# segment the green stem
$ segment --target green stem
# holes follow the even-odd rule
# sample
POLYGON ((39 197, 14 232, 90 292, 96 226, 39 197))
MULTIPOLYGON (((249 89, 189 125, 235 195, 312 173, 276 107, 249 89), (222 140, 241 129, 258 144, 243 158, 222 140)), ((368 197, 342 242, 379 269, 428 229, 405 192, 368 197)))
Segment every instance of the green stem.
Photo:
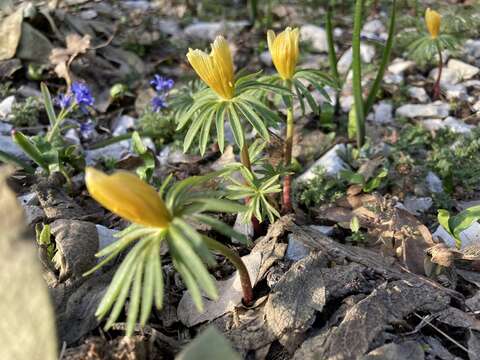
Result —
MULTIPOLYGON (((125 133, 127 134, 117 135, 119 136, 110 137, 104 140, 99 141, 93 144, 89 147, 89 150, 93 150, 105 147, 112 144, 123 141, 123 140, 130 139, 133 133, 125 133)), ((138 132, 141 138, 142 137, 154 137, 159 134, 152 132, 138 132)))
POLYGON ((49 169, 48 165, 39 149, 37 147, 29 138, 19 131, 14 130, 12 133, 12 139, 25 153, 31 159, 39 166, 49 174, 49 169))
POLYGON ((354 102, 356 118, 356 125, 357 147, 360 148, 363 146, 365 139, 365 119, 364 102, 362 94, 362 86, 361 82, 362 74, 361 66, 360 43, 360 38, 362 23, 363 0, 356 0, 354 18, 354 25, 352 43, 352 59, 353 81, 354 102))
POLYGON ((396 16, 396 0, 392 0, 392 8, 390 18, 390 22, 389 26, 388 37, 383 51, 382 58, 378 72, 370 91, 365 105, 365 114, 369 113, 373 105, 378 92, 386 70, 389 61, 393 46, 395 34, 396 16))
MULTIPOLYGON (((292 162, 292 155, 294 132, 294 119, 293 102, 292 100, 288 107, 287 112, 286 134, 285 141, 284 158, 287 171, 290 167, 292 162)), ((284 178, 283 189, 283 211, 287 213, 292 211, 291 190, 291 175, 287 174, 284 178)), ((291 88, 291 84, 289 81, 287 84, 289 88, 291 88)))
POLYGON ((66 117, 66 115, 70 113, 73 109, 75 105, 76 104, 72 104, 67 110, 63 109, 61 111, 57 118, 55 123, 50 130, 47 136, 47 140, 50 144, 59 131, 59 128, 61 124, 66 117))
POLYGON ((6 152, 0 150, 0 161, 4 163, 8 163, 13 164, 22 168, 28 173, 33 175, 35 171, 36 170, 27 163, 21 159, 13 155, 6 152))
MULTIPOLYGON (((328 55, 330 70, 332 76, 340 88, 340 81, 341 83, 340 77, 338 71, 337 60, 337 56, 335 48, 333 32, 333 27, 332 16, 333 8, 335 4, 335 0, 331 0, 329 3, 326 14, 325 22, 326 24, 327 41, 328 47, 328 55)), ((338 115, 340 111, 340 101, 339 103, 340 95, 340 90, 337 90, 335 96, 335 105, 334 114, 338 115)))
POLYGON ((248 306, 252 304, 253 300, 253 291, 251 282, 249 274, 247 269, 244 263, 239 255, 235 252, 226 246, 208 237, 203 237, 206 244, 210 249, 215 250, 219 252, 223 255, 235 266, 239 273, 243 294, 243 300, 245 305, 248 306))
POLYGON ((252 26, 255 25, 258 13, 258 0, 250 0, 248 1, 250 20, 252 26))

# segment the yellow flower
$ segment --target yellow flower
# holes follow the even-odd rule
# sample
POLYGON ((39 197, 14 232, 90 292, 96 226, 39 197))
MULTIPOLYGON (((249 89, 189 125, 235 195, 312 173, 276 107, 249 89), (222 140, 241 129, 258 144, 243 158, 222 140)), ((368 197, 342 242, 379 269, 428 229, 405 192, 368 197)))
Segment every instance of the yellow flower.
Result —
POLYGON ((276 37, 275 33, 271 30, 268 31, 267 36, 268 45, 272 58, 273 63, 280 76, 285 80, 289 80, 293 77, 298 59, 299 55, 299 33, 298 28, 292 29, 288 27, 276 37))
POLYGON ((194 50, 190 49, 186 56, 191 65, 202 80, 222 98, 228 100, 233 98, 234 94, 234 67, 232 58, 228 43, 222 36, 217 36, 215 40, 211 45, 212 49, 210 55, 198 49, 194 50))
POLYGON ((441 19, 441 15, 437 12, 428 8, 426 11, 425 16, 425 20, 427 28, 430 34, 432 39, 436 39, 438 37, 440 29, 441 19))
POLYGON ((126 171, 117 171, 111 175, 108 175, 91 167, 87 167, 85 178, 86 186, 91 196, 103 206, 112 212, 131 222, 150 227, 165 228, 171 220, 171 215, 158 194, 155 189, 140 179, 135 175, 126 171))

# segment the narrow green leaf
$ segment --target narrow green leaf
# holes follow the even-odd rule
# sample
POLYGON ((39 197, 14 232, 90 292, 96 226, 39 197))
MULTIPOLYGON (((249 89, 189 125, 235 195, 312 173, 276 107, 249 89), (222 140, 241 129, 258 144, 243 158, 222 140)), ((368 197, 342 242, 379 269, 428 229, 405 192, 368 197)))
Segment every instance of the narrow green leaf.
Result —
POLYGON ((251 109, 248 102, 238 101, 235 105, 240 111, 243 115, 250 123, 252 126, 259 134, 264 140, 268 141, 270 137, 267 128, 260 117, 251 109))
POLYGON ((222 102, 220 108, 217 110, 216 115, 215 121, 217 134, 217 140, 219 147, 220 150, 223 154, 224 148, 224 143, 225 139, 224 134, 224 124, 225 114, 226 110, 230 103, 222 102))
POLYGON ((19 131, 12 131, 12 138, 15 143, 39 166, 48 173, 49 171, 49 167, 42 154, 35 144, 25 135, 19 131))
POLYGON ((144 253, 139 260, 136 270, 130 295, 130 300, 128 308, 127 318, 126 335, 128 336, 132 336, 137 322, 141 299, 143 270, 144 268, 145 250, 144 253))
POLYGON ((180 256, 175 251, 171 249, 172 255, 172 261, 175 267, 180 274, 184 283, 188 290, 196 307, 199 312, 203 312, 204 310, 202 295, 193 275, 182 260, 180 256))
POLYGON ((241 123, 239 116, 234 106, 231 106, 228 108, 229 118, 235 140, 240 149, 243 148, 244 144, 244 130, 241 123))
POLYGON ((42 95, 46 112, 51 126, 53 126, 56 124, 57 120, 55 113, 52 99, 48 88, 45 83, 42 82, 40 85, 42 95))
POLYGON ((156 249, 155 242, 151 242, 153 243, 148 247, 146 260, 144 272, 144 276, 142 292, 141 300, 140 323, 143 326, 145 326, 151 312, 152 304, 153 306, 155 283, 155 258, 160 256, 160 254, 156 253, 156 249))
POLYGON ((163 273, 161 263, 160 252, 161 242, 157 242, 155 245, 155 254, 157 254, 154 259, 154 282, 155 288, 154 287, 155 307, 159 310, 163 307, 164 288, 163 273))
POLYGON ((202 214, 198 214, 194 216, 198 221, 207 225, 208 225, 223 235, 229 238, 233 238, 246 245, 249 245, 249 240, 245 235, 240 233, 236 231, 231 227, 219 220, 210 216, 202 214))
POLYGON ((190 225, 179 217, 175 218, 170 227, 170 232, 174 232, 177 236, 177 238, 183 238, 188 241, 195 251, 202 259, 204 262, 210 266, 215 266, 216 262, 213 256, 206 245, 204 243, 200 234, 190 225))

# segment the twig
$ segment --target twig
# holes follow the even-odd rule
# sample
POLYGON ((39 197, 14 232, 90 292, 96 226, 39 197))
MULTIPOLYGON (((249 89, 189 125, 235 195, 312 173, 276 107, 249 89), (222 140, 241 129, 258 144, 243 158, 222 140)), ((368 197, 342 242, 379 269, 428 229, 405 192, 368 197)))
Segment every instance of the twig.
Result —
MULTIPOLYGON (((139 333, 145 334, 158 339, 163 342, 169 345, 172 349, 177 350, 181 349, 181 343, 165 335, 159 331, 148 325, 141 327, 140 325, 136 325, 134 331, 134 332, 139 333)), ((110 329, 120 331, 125 331, 127 326, 125 322, 121 322, 119 323, 115 323, 110 329)))
POLYGON ((464 351, 469 354, 475 355, 474 353, 470 351, 462 345, 457 341, 451 337, 434 325, 428 320, 427 321, 427 317, 424 318, 415 312, 414 315, 416 316, 423 321, 424 321, 429 325, 435 330, 445 337, 447 339, 464 351))

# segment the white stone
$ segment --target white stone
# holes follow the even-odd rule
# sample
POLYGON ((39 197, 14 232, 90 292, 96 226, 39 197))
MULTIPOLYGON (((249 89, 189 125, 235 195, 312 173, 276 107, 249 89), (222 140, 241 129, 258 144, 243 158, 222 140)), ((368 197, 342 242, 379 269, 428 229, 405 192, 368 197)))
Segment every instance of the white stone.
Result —
POLYGON ((300 39, 303 41, 310 42, 314 51, 318 52, 328 52, 328 47, 327 36, 326 32, 323 28, 310 24, 305 24, 300 29, 300 39))
POLYGON ((119 160, 129 151, 131 144, 131 140, 124 140, 98 149, 92 150, 85 150, 85 158, 87 165, 95 165, 96 162, 102 159, 108 158, 111 159, 119 160))
POLYGON ((354 99, 353 95, 350 95, 346 96, 341 96, 340 99, 340 105, 342 109, 342 111, 347 112, 349 112, 352 107, 354 103, 354 99))
POLYGON ((37 194, 33 192, 16 197, 18 198, 17 199, 20 203, 20 204, 24 206, 29 205, 37 205, 39 204, 39 200, 37 194))
POLYGON ((269 66, 269 67, 273 65, 272 59, 271 55, 269 51, 263 51, 259 56, 260 60, 265 66, 269 66))
POLYGON ((434 173, 430 171, 429 171, 426 177, 425 181, 428 188, 430 192, 435 193, 440 193, 444 191, 443 188, 443 184, 441 179, 434 173))
POLYGON ((407 196, 404 201, 404 205, 407 210, 408 211, 414 215, 418 215, 421 213, 423 213, 429 209, 430 209, 433 204, 433 201, 431 197, 421 197, 407 196))
POLYGON ((465 87, 470 88, 480 89, 480 80, 474 79, 470 80, 469 80, 462 83, 465 87))
POLYGON ((71 144, 80 145, 81 143, 78 132, 76 129, 72 128, 65 133, 64 138, 70 142, 71 144))
MULTIPOLYGON (((471 246, 475 245, 476 246, 480 246, 480 224, 477 222, 473 222, 472 225, 465 230, 460 233, 461 245, 461 249, 471 246)), ((439 238, 446 244, 450 247, 456 247, 455 239, 440 225, 439 225, 436 231, 431 235, 435 238, 439 238)))
POLYGON ((464 80, 468 80, 472 78, 480 72, 479 68, 466 63, 456 59, 450 59, 447 66, 448 69, 452 70, 457 73, 458 78, 464 80))
POLYGON ((473 125, 469 125, 458 119, 453 117, 448 117, 444 120, 436 119, 428 119, 422 121, 422 125, 428 130, 434 131, 439 129, 446 128, 450 130, 455 133, 469 133, 474 127, 473 125))
POLYGON ((395 74, 402 74, 406 71, 411 69, 415 67, 415 62, 411 61, 412 60, 407 60, 400 58, 396 58, 387 68, 388 72, 395 74))
POLYGON ((433 117, 444 118, 449 115, 450 107, 449 103, 444 103, 440 101, 435 101, 437 102, 426 104, 407 104, 402 106, 396 110, 396 116, 399 117, 415 118, 418 117, 428 118, 433 117))
MULTIPOLYGON (((341 74, 346 74, 350 68, 352 63, 352 48, 350 47, 340 58, 337 64, 338 70, 341 74)), ((360 50, 361 59, 365 63, 370 63, 373 59, 375 55, 375 50, 374 46, 367 44, 361 43, 360 50)))
POLYGON ((340 171, 349 169, 349 167, 339 155, 338 152, 345 152, 346 148, 345 144, 337 144, 331 149, 327 152, 319 159, 307 170, 297 178, 297 182, 305 182, 314 178, 315 174, 314 170, 319 167, 322 167, 325 171, 326 174, 333 176, 339 173, 340 171))
POLYGON ((185 35, 191 38, 194 38, 206 40, 213 41, 217 35, 222 35, 227 34, 231 35, 239 32, 250 23, 247 21, 232 21, 230 22, 199 22, 192 24, 188 25, 184 30, 185 35))
POLYGON ((476 103, 472 105, 472 109, 476 112, 479 112, 480 110, 480 100, 476 102, 476 103))
POLYGON ((122 116, 116 118, 113 123, 112 126, 112 132, 113 136, 116 136, 121 135, 127 133, 127 131, 134 128, 137 120, 134 118, 130 116, 126 115, 122 115, 122 116))
POLYGON ((11 124, 3 122, 0 121, 0 134, 9 135, 11 132, 13 128, 13 126, 11 124))
POLYGON ((378 123, 379 124, 388 124, 393 122, 393 117, 392 113, 393 111, 393 107, 391 103, 387 101, 381 101, 381 102, 375 105, 374 106, 374 122, 378 123))
POLYGON ((162 20, 158 20, 157 25, 159 30, 163 33, 170 36, 174 36, 179 35, 181 31, 178 22, 174 20, 168 19, 160 19, 162 20))
POLYGON ((97 17, 98 15, 97 11, 90 9, 91 10, 86 10, 79 13, 80 17, 85 20, 91 20, 97 17))
POLYGON ((11 136, 8 136, 0 135, 0 150, 1 150, 17 157, 19 157, 23 159, 27 159, 27 157, 19 146, 13 142, 11 136))
MULTIPOLYGON (((457 84, 461 79, 456 71, 448 68, 444 67, 442 71, 442 73, 440 83, 441 85, 448 84, 457 84)), ((430 72, 429 77, 434 81, 438 80, 437 79, 439 68, 435 68, 430 72)))
POLYGON ((360 35, 367 36, 370 34, 374 34, 379 35, 385 32, 387 30, 386 29, 381 20, 377 19, 372 20, 365 23, 362 29, 362 34, 360 35))
POLYGON ((11 114, 13 105, 15 102, 15 96, 12 95, 7 97, 0 102, 0 118, 5 119, 11 114))
MULTIPOLYGON (((298 261, 309 255, 311 249, 307 247, 302 243, 295 239, 295 235, 292 233, 288 235, 288 245, 287 250, 285 256, 286 259, 292 261, 298 261)), ((328 236, 332 234, 333 230, 333 226, 328 226, 310 225, 311 228, 318 231, 323 234, 328 236)))
POLYGON ((425 89, 421 87, 409 87, 407 91, 410 97, 420 102, 421 103, 425 103, 430 101, 430 99, 425 89))
POLYGON ((402 84, 404 80, 404 76, 401 74, 397 74, 389 73, 387 72, 384 77, 382 81, 386 84, 391 84, 398 85, 402 84))
POLYGON ((467 53, 475 58, 480 58, 480 39, 474 40, 475 39, 470 39, 466 41, 464 45, 464 48, 467 53))
POLYGON ((96 226, 98 237, 98 251, 100 251, 114 242, 118 240, 119 239, 113 235, 118 232, 117 230, 113 230, 101 225, 97 224, 96 226))
POLYGON ((445 94, 445 95, 448 100, 455 100, 457 99, 462 100, 466 100, 468 96, 467 90, 465 86, 461 84, 444 84, 443 86, 442 84, 442 89, 445 94))

